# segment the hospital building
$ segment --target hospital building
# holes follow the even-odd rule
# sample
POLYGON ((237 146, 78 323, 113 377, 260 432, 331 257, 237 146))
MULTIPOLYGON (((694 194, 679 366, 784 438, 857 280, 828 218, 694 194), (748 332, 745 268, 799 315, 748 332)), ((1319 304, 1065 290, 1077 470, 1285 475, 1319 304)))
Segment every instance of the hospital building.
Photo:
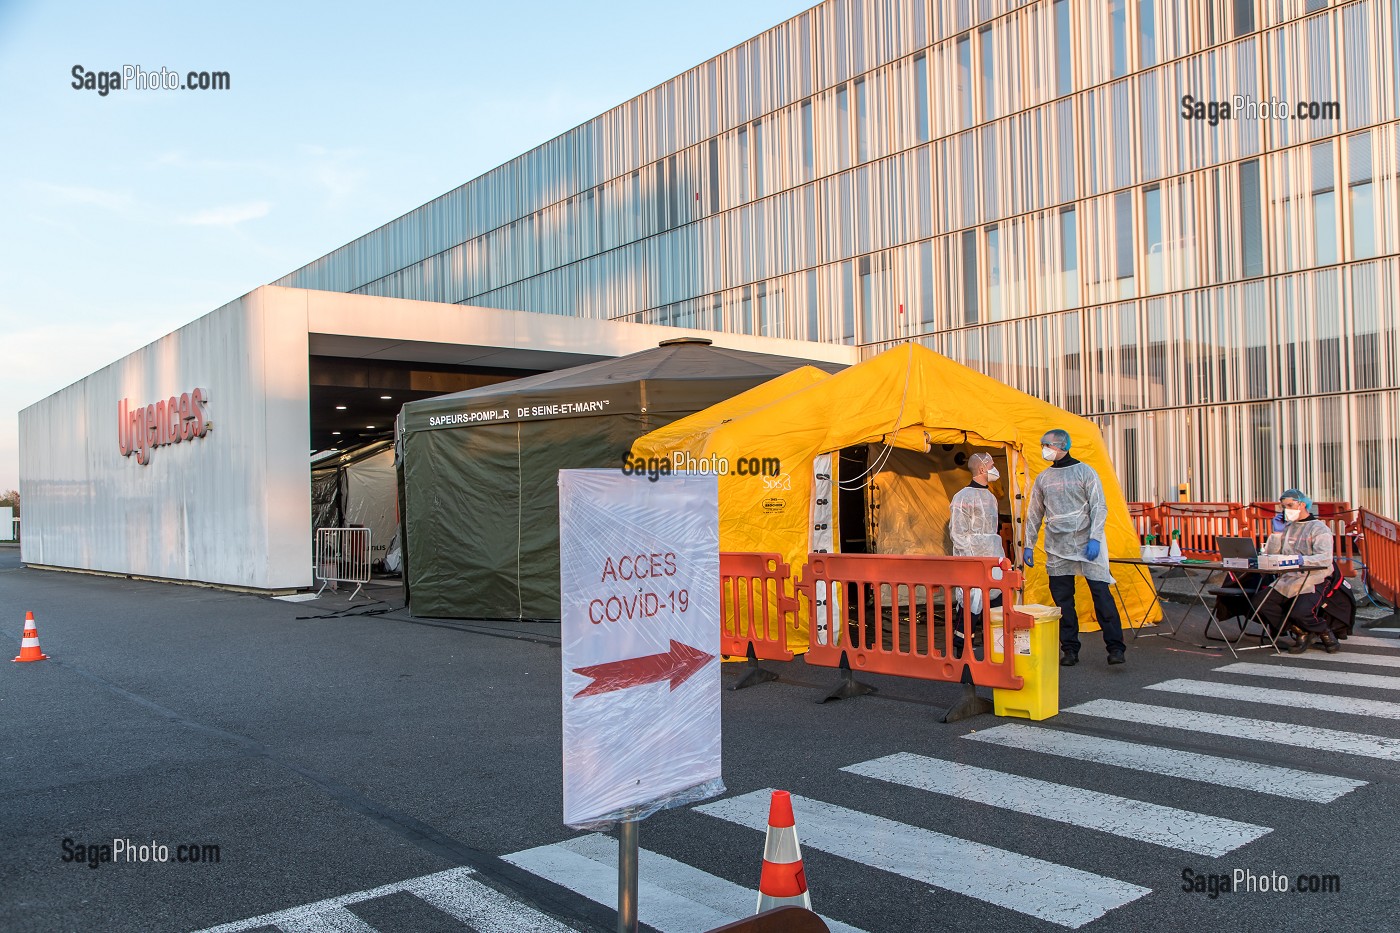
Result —
POLYGON ((1100 425, 1128 500, 1270 500, 1288 485, 1395 516, 1400 507, 1400 7, 1392 0, 827 0, 264 286, 24 411, 20 422, 26 562, 190 578, 190 566, 219 562, 221 580, 263 589, 310 585, 309 452, 387 437, 402 403, 652 347, 670 335, 703 334, 726 346, 841 365, 912 340, 1100 425), (184 422, 194 388, 206 391, 207 436, 150 449, 145 466, 118 450, 118 405, 163 402, 169 423, 184 422), (261 517, 231 516, 217 537, 200 540, 188 517, 216 480, 258 502, 261 517), (200 464, 200 449, 236 428, 238 450, 200 464), (84 424, 82 432, 45 433, 48 423, 84 424))

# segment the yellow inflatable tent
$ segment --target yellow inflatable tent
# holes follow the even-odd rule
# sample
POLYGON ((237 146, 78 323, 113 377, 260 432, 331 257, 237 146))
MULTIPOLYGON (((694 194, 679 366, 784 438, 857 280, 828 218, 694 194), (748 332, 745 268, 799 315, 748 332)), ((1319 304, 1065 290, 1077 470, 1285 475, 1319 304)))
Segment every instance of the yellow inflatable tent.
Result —
MULTIPOLYGON (((1103 483, 1108 506, 1107 545, 1111 556, 1138 556, 1139 539, 1099 431, 1093 423, 1026 394, 914 343, 898 346, 834 375, 791 373, 638 439, 631 450, 634 458, 671 458, 676 452, 753 463, 777 460, 776 475, 739 475, 735 469, 720 477, 720 549, 780 553, 800 578, 810 550, 840 551, 843 540, 877 553, 951 554, 947 530, 950 499, 967 482, 966 457, 979 449, 994 455, 1004 478, 992 486, 1012 521, 1012 554, 1018 554, 1030 484, 1048 464, 1039 457, 1039 442, 1046 429, 1063 428, 1073 436, 1073 456, 1095 468, 1103 483), (849 509, 850 490, 859 496, 858 512, 849 509)), ((1116 569, 1116 592, 1125 626, 1161 618, 1151 583, 1135 572, 1116 569)), ((1051 605, 1041 546, 1035 568, 1027 568, 1025 601, 1051 605)), ((1097 631, 1090 595, 1081 580, 1078 601, 1082 630, 1097 631)), ((802 618, 788 639, 791 650, 804 651, 808 642, 808 622, 802 618)))

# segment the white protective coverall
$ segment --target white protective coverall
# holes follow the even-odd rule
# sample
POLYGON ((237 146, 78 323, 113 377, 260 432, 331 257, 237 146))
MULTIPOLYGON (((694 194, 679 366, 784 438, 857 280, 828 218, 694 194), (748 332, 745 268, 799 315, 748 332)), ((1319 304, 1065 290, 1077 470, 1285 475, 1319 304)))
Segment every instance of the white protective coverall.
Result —
MULTIPOLYGON (((1005 554, 1002 539, 999 534, 999 505, 996 496, 986 487, 970 485, 955 494, 950 503, 951 514, 949 527, 955 556, 978 556, 1003 558, 1005 554)), ((971 599, 971 611, 975 614, 982 612, 981 590, 974 590, 971 599)), ((990 598, 995 598, 1000 591, 990 591, 990 598)))
POLYGON ((1317 519, 1301 522, 1289 522, 1283 532, 1271 532, 1264 549, 1265 554, 1302 555, 1304 566, 1318 569, 1282 575, 1273 586, 1274 591, 1289 599, 1301 594, 1309 594, 1330 575, 1334 552, 1333 533, 1327 524, 1317 519))
POLYGON ((1032 489, 1028 508, 1025 545, 1033 548, 1043 522, 1045 529, 1045 570, 1048 576, 1081 576, 1088 580, 1115 583, 1110 571, 1108 549, 1105 537, 1107 510, 1102 484, 1094 469, 1081 461, 1068 466, 1047 468, 1038 475, 1032 489), (1090 539, 1100 541, 1099 557, 1091 562, 1083 555, 1090 539))

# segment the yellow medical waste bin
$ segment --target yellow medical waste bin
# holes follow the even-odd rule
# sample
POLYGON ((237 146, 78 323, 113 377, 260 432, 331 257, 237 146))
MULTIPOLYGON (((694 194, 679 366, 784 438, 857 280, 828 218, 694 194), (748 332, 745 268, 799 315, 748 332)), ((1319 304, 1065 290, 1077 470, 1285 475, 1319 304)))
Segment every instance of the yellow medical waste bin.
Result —
MULTIPOLYGON (((993 688, 994 713, 998 716, 1043 720, 1058 714, 1059 672, 1059 629, 1060 611, 1057 606, 1019 605, 1015 609, 1036 619, 1033 629, 1015 632, 1014 672, 1025 681, 1021 690, 993 688)), ((1002 659, 1003 641, 1002 615, 1000 608, 992 608, 991 613, 993 639, 992 658, 998 662, 1002 659)))

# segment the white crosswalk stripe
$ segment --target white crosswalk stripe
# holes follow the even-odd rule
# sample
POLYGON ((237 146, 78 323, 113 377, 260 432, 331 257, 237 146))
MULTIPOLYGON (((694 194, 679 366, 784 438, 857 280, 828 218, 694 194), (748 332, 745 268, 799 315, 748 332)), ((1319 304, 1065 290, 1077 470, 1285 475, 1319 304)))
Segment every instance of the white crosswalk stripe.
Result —
POLYGON ((417 896, 457 919, 470 924, 480 933, 575 933, 572 929, 474 879, 470 868, 454 868, 442 872, 319 901, 206 929, 199 933, 234 933, 272 925, 287 933, 365 933, 374 929, 345 908, 350 905, 404 892, 417 896))
POLYGON ((1285 655, 1286 660, 1297 660, 1340 663, 1396 668, 1400 668, 1400 656, 1374 654, 1370 654, 1354 651, 1348 651, 1344 649, 1334 654, 1328 654, 1321 651, 1311 650, 1301 655, 1285 655))
POLYGON ((316 913, 283 920, 276 926, 284 933, 377 933, 374 928, 344 907, 327 907, 316 913))
POLYGON ((1363 646, 1395 649, 1400 647, 1400 639, 1392 638, 1380 638, 1353 634, 1343 641, 1344 646, 1363 646))
POLYGON ((1305 726, 1114 700, 1099 699, 1069 707, 1062 712, 1098 717, 1121 722, 1141 723, 1235 738, 1249 739, 1323 751, 1354 755, 1400 762, 1400 739, 1346 731, 1305 726))
POLYGON ((1387 719, 1400 719, 1400 703, 1360 698, 1196 680, 1175 679, 1149 685, 1145 689, 1195 696, 1204 696, 1235 701, 1280 706, 1295 709, 1308 709, 1387 719))
POLYGON ((964 739, 1233 788, 1241 788, 1291 799, 1300 797, 1319 802, 1329 802, 1367 783, 1360 780, 1125 741, 1018 724, 1007 724, 963 735, 964 739))
MULTIPOLYGON (((692 933, 717 927, 751 915, 757 901, 756 891, 646 849, 638 850, 638 904, 640 921, 664 933, 692 933)), ((617 841, 609 836, 593 834, 504 856, 506 861, 572 890, 611 909, 617 909, 617 841)), ((857 928, 823 917, 832 933, 863 933, 857 928)), ((761 848, 755 848, 755 858, 761 857, 761 848)))
POLYGON ((1213 673, 1225 673, 1278 678, 1318 683, 1362 687, 1384 690, 1400 690, 1400 677, 1345 671, 1281 665, 1238 662, 1214 669, 1213 673))
POLYGON ((1271 832, 1271 828, 1121 797, 1100 792, 903 752, 841 769, 847 772, 1080 827, 1212 857, 1225 854, 1271 832))
MULTIPOLYGON (((808 798, 793 795, 801 845, 1073 929, 1097 919, 1109 911, 1151 893, 1151 889, 1137 885, 808 798)), ((771 790, 762 790, 701 805, 695 810, 759 831, 765 830, 771 790)))

